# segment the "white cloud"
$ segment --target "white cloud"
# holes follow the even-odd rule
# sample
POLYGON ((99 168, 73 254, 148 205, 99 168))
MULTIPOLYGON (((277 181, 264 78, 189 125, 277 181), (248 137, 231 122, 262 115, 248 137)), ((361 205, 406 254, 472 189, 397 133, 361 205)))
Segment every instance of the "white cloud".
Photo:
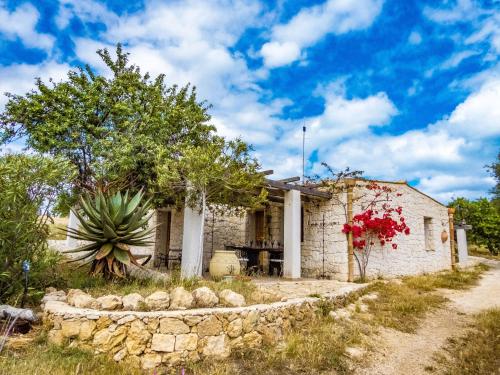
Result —
POLYGON ((342 0, 329 0, 322 4, 302 9, 287 23, 274 26, 272 30, 271 40, 262 46, 261 53, 264 58, 264 64, 268 67, 284 66, 298 60, 302 54, 300 51, 315 44, 328 34, 342 34, 352 31, 366 29, 371 25, 382 9, 383 0, 360 0, 356 1, 342 0))
POLYGON ((34 81, 36 77, 41 77, 46 83, 50 77, 56 82, 66 77, 68 71, 70 67, 66 64, 62 64, 54 61, 47 61, 40 64, 15 64, 7 66, 0 66, 0 77, 3 77, 0 81, 0 112, 7 101, 7 98, 4 94, 8 92, 15 94, 24 94, 34 88, 34 81))
POLYGON ((421 44, 422 40, 422 38, 421 34, 415 31, 414 31, 409 35, 408 40, 408 41, 410 44, 417 45, 421 44))
MULTIPOLYGON (((495 142, 500 137, 500 106, 500 80, 490 78, 479 89, 471 94, 448 115, 441 120, 422 129, 408 131, 399 135, 377 135, 372 132, 360 137, 354 137, 341 142, 333 142, 318 149, 319 160, 324 161, 337 168, 349 166, 354 169, 364 170, 368 176, 392 180, 406 179, 412 181, 419 181, 417 188, 445 202, 454 197, 462 195, 473 198, 480 196, 494 184, 492 179, 487 176, 484 165, 494 159, 498 150, 495 142)), ((317 172, 320 169, 317 165, 313 167, 317 172)))
POLYGON ((97 1, 89 0, 59 0, 59 11, 55 20, 57 25, 61 30, 68 26, 70 21, 74 18, 79 18, 82 22, 89 21, 95 22, 98 21, 107 24, 117 21, 118 18, 116 14, 108 10, 105 5, 97 1))
POLYGON ((38 48, 46 50, 50 50, 54 43, 55 38, 51 35, 37 32, 36 29, 40 16, 39 12, 32 4, 26 3, 22 4, 12 11, 8 10, 3 1, 0 1, 0 34, 2 34, 8 39, 12 39, 13 40, 19 38, 25 46, 32 48, 38 48))

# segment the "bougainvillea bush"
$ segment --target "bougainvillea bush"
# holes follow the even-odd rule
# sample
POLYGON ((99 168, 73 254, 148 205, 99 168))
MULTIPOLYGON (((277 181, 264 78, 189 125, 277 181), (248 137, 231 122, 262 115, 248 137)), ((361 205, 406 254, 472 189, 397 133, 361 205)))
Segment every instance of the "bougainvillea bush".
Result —
POLYGON ((402 214, 403 209, 401 206, 393 207, 391 203, 395 195, 401 197, 401 193, 395 193, 393 189, 387 186, 381 186, 375 182, 371 182, 365 187, 371 192, 370 197, 366 203, 362 206, 362 211, 353 216, 352 224, 346 223, 343 227, 343 233, 347 234, 352 233, 353 241, 354 255, 359 268, 360 278, 363 282, 366 278, 366 271, 371 253, 375 246, 379 245, 383 247, 390 245, 391 249, 396 250, 398 246, 395 240, 399 234, 410 235, 410 229, 407 225, 402 214))

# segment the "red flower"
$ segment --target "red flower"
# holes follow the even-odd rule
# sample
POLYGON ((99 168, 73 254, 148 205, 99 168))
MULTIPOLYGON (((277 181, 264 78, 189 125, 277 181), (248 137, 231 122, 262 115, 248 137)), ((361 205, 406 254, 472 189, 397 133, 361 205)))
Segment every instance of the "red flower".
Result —
POLYGON ((393 249, 397 249, 398 245, 394 243, 393 242, 392 247, 393 249))
POLYGON ((405 235, 409 235, 410 233, 410 228, 406 227, 406 229, 404 231, 405 235))

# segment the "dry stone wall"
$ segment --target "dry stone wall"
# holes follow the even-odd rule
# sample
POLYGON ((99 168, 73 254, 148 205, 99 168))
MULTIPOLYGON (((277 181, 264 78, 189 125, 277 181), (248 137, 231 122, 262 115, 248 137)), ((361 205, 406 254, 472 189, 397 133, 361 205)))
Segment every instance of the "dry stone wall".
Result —
MULTIPOLYGON (((293 326, 303 323, 310 324, 315 318, 316 306, 321 299, 315 298, 298 298, 283 302, 231 308, 204 308, 176 311, 104 311, 87 308, 77 308, 59 300, 47 300, 44 306, 44 322, 49 330, 48 339, 56 345, 67 345, 69 340, 71 345, 101 353, 106 353, 118 361, 126 361, 136 366, 148 369, 163 365, 173 365, 183 361, 195 361, 205 358, 227 358, 235 349, 257 348, 263 345, 273 345, 281 341, 285 332, 293 326)), ((361 285, 353 285, 324 296, 328 299, 341 301, 352 291, 364 287, 361 285)))

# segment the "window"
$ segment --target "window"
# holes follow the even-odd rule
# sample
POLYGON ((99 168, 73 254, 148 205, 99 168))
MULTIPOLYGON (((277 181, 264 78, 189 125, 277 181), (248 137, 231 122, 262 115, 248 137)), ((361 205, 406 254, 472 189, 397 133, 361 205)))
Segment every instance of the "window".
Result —
POLYGON ((425 246, 425 250, 434 250, 433 232, 432 225, 432 218, 428 217, 424 217, 424 230, 425 246))

